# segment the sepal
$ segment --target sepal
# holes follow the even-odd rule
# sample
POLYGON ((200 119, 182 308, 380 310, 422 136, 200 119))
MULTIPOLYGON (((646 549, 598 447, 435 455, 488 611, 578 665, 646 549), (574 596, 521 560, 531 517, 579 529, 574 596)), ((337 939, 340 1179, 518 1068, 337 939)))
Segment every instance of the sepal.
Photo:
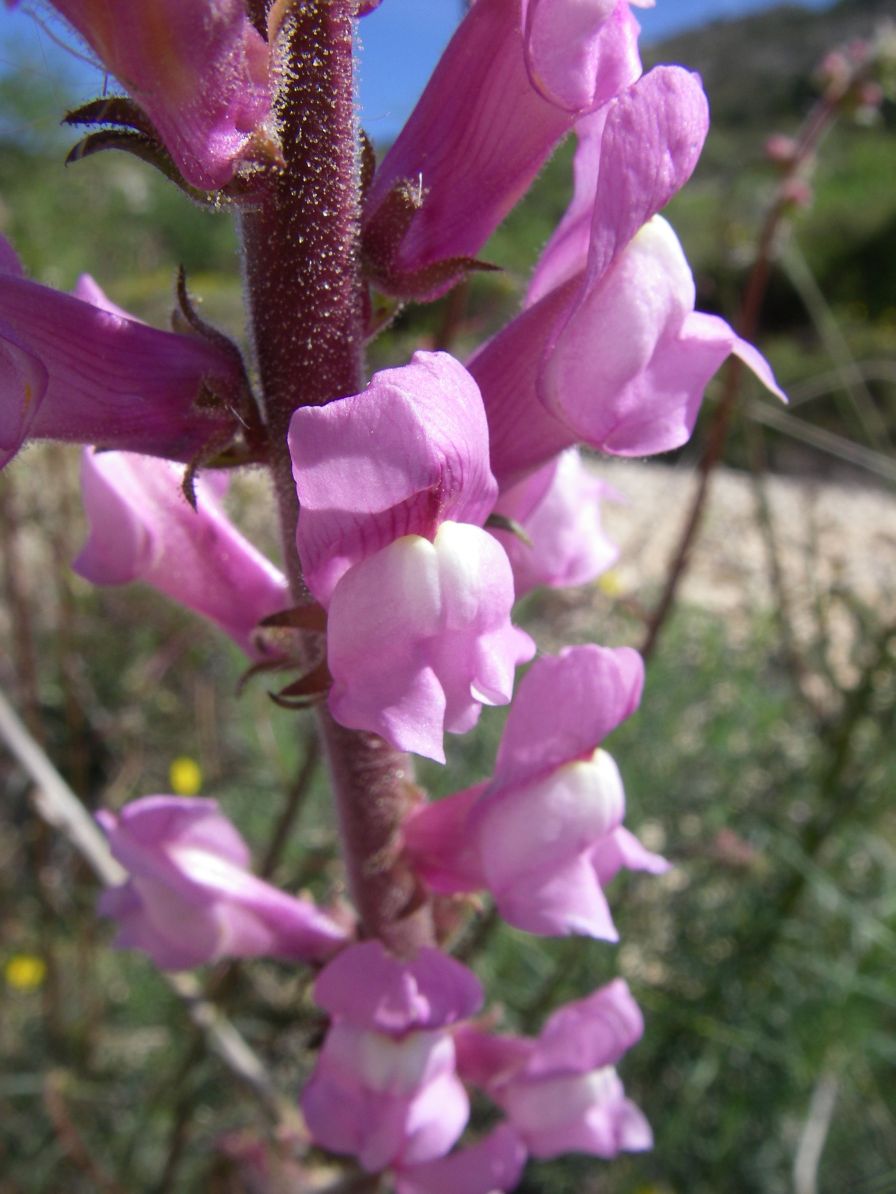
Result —
POLYGON ((431 262, 415 269, 403 268, 398 264, 401 246, 416 216, 426 201, 427 192, 420 182, 403 179, 396 182, 364 227, 362 234, 362 250, 364 269, 369 281, 378 289, 394 297, 419 301, 430 301, 438 298, 472 271, 496 271, 499 267, 469 256, 452 257, 431 262))
POLYGON ((157 131, 149 118, 140 106, 128 97, 113 95, 100 97, 66 113, 61 123, 71 126, 111 125, 140 132, 160 142, 157 131))
POLYGON ((151 134, 131 128, 110 128, 88 134, 74 145, 66 156, 65 164, 70 165, 83 160, 105 150, 114 149, 126 152, 155 168, 178 187, 196 203, 216 211, 221 205, 220 193, 200 190, 185 181, 171 156, 162 144, 151 134))

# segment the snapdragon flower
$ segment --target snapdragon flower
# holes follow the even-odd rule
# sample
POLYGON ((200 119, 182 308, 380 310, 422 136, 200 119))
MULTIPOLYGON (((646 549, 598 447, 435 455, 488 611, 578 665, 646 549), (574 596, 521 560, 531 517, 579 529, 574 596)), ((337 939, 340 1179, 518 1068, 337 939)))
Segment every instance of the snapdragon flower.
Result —
POLYGON ((100 913, 119 922, 115 946, 143 950, 162 969, 179 971, 226 958, 267 956, 302 962, 323 961, 346 942, 346 931, 308 901, 290 896, 249 873, 250 855, 247 845, 213 800, 159 795, 133 801, 116 814, 103 809, 96 817, 108 838, 112 853, 130 874, 125 884, 105 890, 99 901, 100 913))
POLYGON ((620 456, 650 454, 678 447, 690 436, 707 382, 729 354, 738 355, 772 393, 782 396, 766 360, 718 317, 695 312, 694 282, 677 237, 657 213, 691 176, 708 128, 708 109, 699 78, 678 67, 657 67, 601 110, 579 124, 580 145, 575 164, 575 192, 570 208, 544 253, 535 273, 525 309, 467 362, 482 392, 489 423, 492 467, 503 491, 571 444, 580 443, 620 456))
POLYGON ((652 1147, 652 1132, 642 1112, 626 1095, 614 1066, 643 1033, 643 1018, 624 980, 617 979, 585 998, 566 1005, 553 1013, 537 1038, 488 1033, 472 1025, 461 1026, 455 1035, 459 1071, 466 1080, 482 1087, 507 1115, 508 1122, 535 1158, 547 1159, 575 1151, 610 1159, 622 1151, 642 1151, 652 1147))
POLYGON ((643 663, 632 649, 582 646, 564 649, 557 657, 539 657, 520 684, 502 736, 492 779, 418 809, 403 829, 409 858, 433 890, 446 893, 487 889, 493 896, 502 917, 517 928, 544 935, 582 934, 616 941, 617 935, 603 889, 622 867, 659 873, 668 868, 665 860, 645 849, 622 824, 625 808, 624 792, 616 763, 600 745, 605 736, 638 707, 643 683, 643 663))
POLYGON ((393 957, 375 940, 344 949, 321 973, 314 985, 314 1001, 331 1016, 331 1025, 313 1073, 301 1096, 302 1109, 314 1142, 334 1152, 354 1156, 368 1173, 417 1165, 445 1155, 463 1131, 469 1114, 469 1100, 455 1072, 452 1026, 476 1013, 482 1001, 481 986, 470 971, 438 950, 426 948, 406 961, 393 957))
POLYGON ((328 610, 328 664, 333 680, 328 703, 336 720, 349 727, 376 731, 397 747, 444 761, 443 732, 466 732, 476 721, 482 704, 503 704, 510 700, 515 666, 534 654, 532 639, 509 623, 514 596, 512 571, 503 548, 481 527, 494 505, 498 491, 488 466, 487 430, 479 392, 466 370, 446 353, 416 353, 408 366, 376 373, 365 391, 318 407, 304 407, 294 413, 288 437, 300 507, 296 544, 310 591, 328 610))

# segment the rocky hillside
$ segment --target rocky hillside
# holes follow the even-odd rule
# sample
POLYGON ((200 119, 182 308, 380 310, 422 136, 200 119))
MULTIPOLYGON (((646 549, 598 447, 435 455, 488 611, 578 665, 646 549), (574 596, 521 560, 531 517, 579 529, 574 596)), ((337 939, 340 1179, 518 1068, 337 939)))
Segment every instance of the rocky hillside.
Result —
POLYGON ((843 0, 831 8, 815 12, 789 3, 740 19, 714 22, 652 46, 645 56, 649 62, 678 62, 700 71, 712 103, 714 122, 734 126, 768 126, 770 120, 803 109, 811 93, 810 75, 815 65, 829 48, 869 34, 881 21, 896 20, 896 0, 843 0))

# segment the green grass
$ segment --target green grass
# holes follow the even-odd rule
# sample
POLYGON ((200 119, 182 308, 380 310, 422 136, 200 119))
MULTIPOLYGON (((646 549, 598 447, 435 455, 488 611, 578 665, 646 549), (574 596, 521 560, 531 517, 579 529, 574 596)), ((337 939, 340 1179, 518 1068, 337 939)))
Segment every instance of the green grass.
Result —
MULTIPOLYGON (((876 1190, 879 1176, 893 1170, 892 1037, 896 1007, 891 980, 896 942, 896 827, 889 801, 896 775, 892 748, 892 658, 881 670, 851 728, 848 766, 832 775, 843 715, 822 729, 799 699, 769 623, 731 624, 682 608, 652 666, 642 709, 607 744, 626 777, 630 825, 677 864, 669 877, 620 876, 610 894, 623 945, 535 939, 504 927, 488 931, 474 962, 491 998, 504 1003, 506 1027, 535 1032, 551 1008, 623 973, 645 1010, 648 1032, 621 1066, 628 1090, 647 1112, 657 1133, 655 1152, 606 1165, 583 1157, 532 1166, 521 1190, 558 1194, 663 1192, 765 1194, 789 1190, 793 1155, 815 1082, 832 1072, 840 1085, 834 1128, 824 1159, 825 1190, 876 1190), (821 843, 810 842, 812 827, 832 823, 821 843)), ((7 992, 0 1042, 5 1058, 0 1086, 0 1148, 8 1190, 88 1192, 96 1187, 64 1154, 45 1109, 48 1074, 58 1076, 68 1113, 92 1154, 130 1190, 156 1190, 174 1122, 189 1107, 189 1142, 171 1194, 205 1188, 220 1134, 258 1122, 257 1111, 194 1041, 183 1010, 141 957, 106 951, 107 927, 94 924, 92 887, 63 845, 49 842, 53 915, 43 913, 27 856, 9 851, 29 820, 23 784, 12 775, 0 822, 2 906, 9 909, 3 955, 32 951, 56 959, 60 1023, 49 1017, 48 991, 7 992)), ((258 684, 238 700, 232 695, 241 662, 216 636, 141 589, 90 593, 78 585, 76 626, 92 684, 90 718, 115 800, 167 789, 167 767, 174 754, 195 754, 207 774, 205 793, 217 796, 260 854, 300 755, 295 717, 272 707, 258 684), (163 682, 146 684, 165 665, 163 682)), ((269 1060, 285 1090, 298 1090, 314 1023, 300 977, 276 963, 247 964, 229 1005, 240 1028, 269 1060)), ((276 877, 291 889, 308 883, 322 894, 334 878, 332 827, 323 783, 317 783, 276 877)), ((484 715, 480 733, 450 741, 450 770, 420 769, 438 791, 476 781, 489 773, 504 714, 497 709, 484 715)), ((631 642, 638 628, 596 590, 575 605, 576 637, 631 642)), ((552 633, 554 598, 530 600, 526 623, 541 638, 552 633)), ((59 689, 48 667, 43 692, 58 704, 59 689)), ((49 742, 51 754, 64 759, 64 743, 49 742)))

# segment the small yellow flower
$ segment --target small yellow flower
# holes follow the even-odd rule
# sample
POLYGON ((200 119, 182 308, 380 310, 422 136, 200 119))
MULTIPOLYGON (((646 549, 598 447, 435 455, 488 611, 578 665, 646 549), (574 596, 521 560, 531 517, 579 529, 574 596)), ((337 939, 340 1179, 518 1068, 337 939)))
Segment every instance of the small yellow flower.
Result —
POLYGON ((619 597, 623 591, 622 583, 618 572, 614 569, 610 569, 604 573, 598 578, 597 583, 599 590, 607 596, 613 598, 619 597))
POLYGON ((40 987, 44 980, 46 973, 46 964, 40 957, 29 954, 18 954, 12 956, 7 962, 4 969, 5 981, 10 988, 21 991, 30 991, 40 987))
POLYGON ((186 756, 179 756, 172 761, 169 770, 169 779, 172 792, 180 796, 195 796, 199 791, 202 784, 202 773, 198 762, 193 758, 186 756))

